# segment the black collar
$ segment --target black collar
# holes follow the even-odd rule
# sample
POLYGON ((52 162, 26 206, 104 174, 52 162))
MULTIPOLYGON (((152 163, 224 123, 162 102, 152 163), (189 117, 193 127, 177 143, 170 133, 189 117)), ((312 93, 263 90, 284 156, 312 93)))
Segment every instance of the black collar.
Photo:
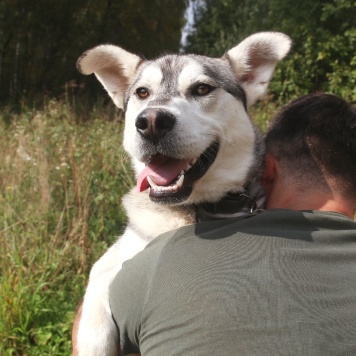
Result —
POLYGON ((219 201, 212 203, 203 203, 197 206, 197 222, 220 219, 224 219, 238 217, 247 217, 255 215, 264 210, 265 196, 262 187, 253 183, 248 185, 240 192, 229 192, 219 201))

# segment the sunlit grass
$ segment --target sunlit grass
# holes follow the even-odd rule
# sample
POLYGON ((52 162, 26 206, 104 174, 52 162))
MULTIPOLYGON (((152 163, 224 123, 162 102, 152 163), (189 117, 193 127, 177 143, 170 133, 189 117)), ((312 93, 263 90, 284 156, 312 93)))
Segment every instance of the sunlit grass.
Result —
POLYGON ((64 104, 53 101, 49 103, 43 111, 26 111, 19 115, 0 114, 0 292, 0 355, 70 355, 70 330, 76 306, 83 294, 88 272, 93 262, 115 239, 123 229, 125 218, 119 201, 133 183, 127 157, 121 147, 123 124, 118 120, 109 120, 104 110, 97 112, 86 123, 78 123, 78 117, 64 104))

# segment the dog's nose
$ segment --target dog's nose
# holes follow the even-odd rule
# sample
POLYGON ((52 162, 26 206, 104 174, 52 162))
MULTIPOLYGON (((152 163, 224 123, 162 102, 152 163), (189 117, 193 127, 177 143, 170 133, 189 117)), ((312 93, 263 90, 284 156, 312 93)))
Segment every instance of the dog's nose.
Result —
POLYGON ((135 125, 138 132, 145 138, 154 143, 157 143, 168 131, 172 130, 175 124, 176 119, 174 115, 166 111, 155 109, 146 109, 137 117, 135 125))

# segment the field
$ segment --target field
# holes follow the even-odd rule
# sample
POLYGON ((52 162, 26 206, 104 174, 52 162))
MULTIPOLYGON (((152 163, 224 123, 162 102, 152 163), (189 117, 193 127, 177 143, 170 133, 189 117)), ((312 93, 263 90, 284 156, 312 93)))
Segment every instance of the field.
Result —
MULTIPOLYGON (((70 337, 75 310, 82 297, 90 268, 93 263, 124 229, 125 215, 120 204, 121 197, 134 183, 128 157, 121 147, 123 120, 111 105, 100 105, 84 117, 75 113, 67 102, 47 101, 42 111, 23 109, 19 115, 4 109, 0 111, 0 305, 0 356, 29 355, 33 356, 56 355, 70 355, 71 346, 70 337)), ((275 112, 275 103, 263 102, 250 115, 256 118, 259 125, 264 129, 267 121, 275 112)))

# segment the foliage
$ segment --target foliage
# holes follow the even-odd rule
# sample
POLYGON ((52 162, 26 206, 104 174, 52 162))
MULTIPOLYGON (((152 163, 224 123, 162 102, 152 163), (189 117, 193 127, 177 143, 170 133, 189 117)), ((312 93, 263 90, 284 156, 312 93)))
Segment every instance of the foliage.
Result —
POLYGON ((1 246, 0 273, 0 354, 5 356, 16 355, 69 355, 71 347, 70 340, 70 331, 76 307, 83 295, 87 276, 92 264, 123 230, 125 218, 120 202, 122 196, 133 184, 128 159, 121 147, 122 123, 111 111, 95 110, 90 120, 85 125, 73 114, 65 102, 50 101, 43 111, 25 111, 18 116, 5 111, 0 116, 1 139, 0 144, 0 242, 1 246))
POLYGON ((83 85, 87 86, 85 93, 91 93, 94 97, 100 88, 92 78, 86 79, 78 73, 75 67, 76 60, 85 50, 102 43, 112 43, 122 46, 128 50, 150 57, 155 56, 164 50, 178 51, 185 4, 185 0, 153 0, 148 2, 137 0, 122 0, 118 1, 106 0, 73 0, 51 1, 1 0, 0 5, 0 102, 7 102, 11 99, 12 103, 18 104, 25 100, 27 104, 37 98, 42 106, 43 93, 50 97, 62 94, 65 87, 82 94, 83 85))
POLYGON ((337 94, 350 101, 356 101, 356 29, 353 22, 356 17, 356 8, 354 0, 317 0, 312 2, 305 0, 298 1, 282 0, 263 1, 259 0, 205 0, 205 6, 199 7, 196 13, 196 29, 188 38, 187 52, 196 52, 209 55, 220 56, 228 49, 252 33, 262 31, 279 31, 290 35, 294 43, 292 51, 286 59, 278 65, 274 78, 271 84, 271 92, 283 101, 287 100, 308 92, 322 91, 337 94))

